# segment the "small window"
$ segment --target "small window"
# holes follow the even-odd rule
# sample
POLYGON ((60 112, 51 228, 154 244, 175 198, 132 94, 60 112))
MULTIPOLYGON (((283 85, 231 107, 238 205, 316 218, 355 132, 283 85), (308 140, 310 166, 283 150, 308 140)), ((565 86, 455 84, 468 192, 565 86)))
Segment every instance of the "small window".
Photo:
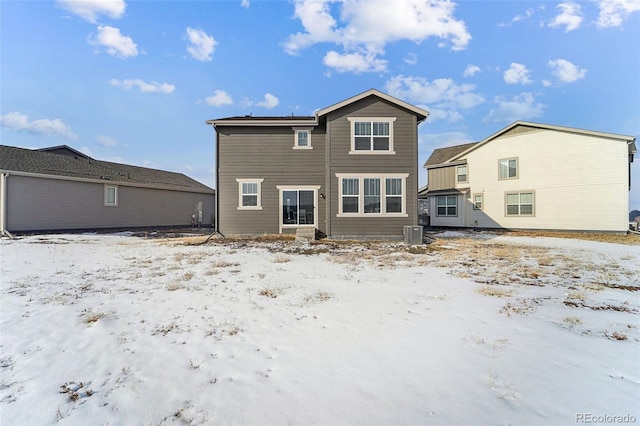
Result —
POLYGON ((457 199, 458 197, 454 195, 448 196, 439 196, 436 198, 437 216, 457 216, 457 199))
POLYGON ((499 179, 513 179, 518 178, 518 158, 513 158, 511 159, 505 159, 499 160, 499 179))
POLYGON ((239 199, 238 210, 257 210, 262 209, 261 202, 261 184, 264 179, 235 179, 239 184, 239 199))
POLYGON ((294 149, 312 149, 311 142, 311 135, 309 134, 312 132, 308 129, 295 129, 295 136, 294 149))
POLYGON ((113 186, 105 185, 105 194, 104 205, 107 206, 116 206, 118 205, 117 186, 113 186))
POLYGON ((350 154, 394 154, 393 147, 393 122, 397 119, 393 118, 353 118, 347 118, 351 123, 351 147, 350 154))
POLYGON ((467 182, 468 178, 467 177, 467 165, 461 165, 456 167, 457 183, 467 182))
POLYGON ((534 212, 534 196, 533 192, 524 192, 520 193, 506 193, 506 216, 533 216, 534 212))
POLYGON ((476 210, 482 210, 483 206, 483 195, 481 194, 475 194, 474 197, 474 203, 473 208, 476 210))

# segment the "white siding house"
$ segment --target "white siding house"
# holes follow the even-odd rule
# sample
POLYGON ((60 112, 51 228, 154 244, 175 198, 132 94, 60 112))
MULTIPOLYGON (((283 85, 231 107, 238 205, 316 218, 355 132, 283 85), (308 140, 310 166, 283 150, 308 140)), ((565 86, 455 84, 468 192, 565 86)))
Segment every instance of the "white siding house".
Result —
POLYGON ((623 232, 628 229, 630 177, 630 163, 636 150, 635 137, 572 128, 525 122, 516 122, 479 143, 436 150, 425 164, 429 181, 428 187, 430 220, 431 226, 623 232))

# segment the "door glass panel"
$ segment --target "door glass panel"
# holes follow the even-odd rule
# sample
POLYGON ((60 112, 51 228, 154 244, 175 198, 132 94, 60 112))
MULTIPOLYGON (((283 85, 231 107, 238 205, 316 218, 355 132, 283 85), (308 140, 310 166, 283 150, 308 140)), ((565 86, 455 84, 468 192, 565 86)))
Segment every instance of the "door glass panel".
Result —
POLYGON ((299 224, 314 224, 314 191, 306 190, 300 190, 299 193, 299 224))
POLYGON ((298 191, 283 191, 282 199, 283 207, 283 224, 297 224, 298 210, 298 191))

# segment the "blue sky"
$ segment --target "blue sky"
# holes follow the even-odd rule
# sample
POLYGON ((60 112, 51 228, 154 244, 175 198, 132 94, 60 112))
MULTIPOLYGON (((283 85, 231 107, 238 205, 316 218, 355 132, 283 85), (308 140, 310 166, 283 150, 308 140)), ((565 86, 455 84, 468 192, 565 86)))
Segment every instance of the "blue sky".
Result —
MULTIPOLYGON (((303 1, 145 1, 101 0, 1 1, 0 143, 30 148, 67 144, 98 159, 182 172, 214 188, 214 131, 204 120, 237 115, 308 115, 373 87, 432 112, 420 128, 420 168, 435 148, 481 140, 518 119, 637 136, 640 130, 640 0, 617 0, 568 2, 488 1, 303 1)), ((631 209, 640 209, 640 157, 632 166, 631 209)), ((420 185, 426 183, 426 172, 421 168, 420 185)))

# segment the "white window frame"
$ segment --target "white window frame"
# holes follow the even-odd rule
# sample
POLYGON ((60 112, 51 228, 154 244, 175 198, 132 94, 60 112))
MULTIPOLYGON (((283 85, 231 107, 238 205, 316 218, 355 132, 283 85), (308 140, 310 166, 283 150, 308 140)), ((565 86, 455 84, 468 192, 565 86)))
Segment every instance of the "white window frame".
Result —
POLYGON ((518 179, 519 175, 519 161, 518 157, 514 157, 510 158, 506 158, 500 159, 498 161, 498 179, 501 180, 518 179), (512 161, 516 162, 515 163, 515 176, 509 176, 509 163, 512 161), (507 162, 507 176, 503 177, 501 173, 501 166, 503 162, 507 162))
POLYGON ((116 185, 104 185, 104 206, 109 207, 117 207, 118 205, 118 186, 116 185), (108 192, 112 189, 114 193, 114 202, 109 202, 108 192))
POLYGON ((448 195, 440 195, 436 196, 435 204, 436 216, 441 217, 458 217, 458 208, 459 210, 458 201, 459 197, 453 193, 448 195), (437 199, 444 198, 448 201, 449 198, 455 198, 455 205, 451 205, 447 203, 444 204, 446 205, 440 206, 437 199), (439 214, 438 209, 439 207, 445 207, 445 214, 439 214), (455 214, 448 214, 449 207, 455 207, 455 214))
POLYGON ((279 192, 279 233, 282 233, 283 229, 290 228, 318 228, 318 192, 321 187, 320 185, 309 186, 301 185, 277 185, 276 187, 279 192), (282 210, 283 200, 283 191, 314 191, 314 224, 283 224, 283 214, 282 210))
POLYGON ((394 146, 394 122, 396 121, 396 117, 349 117, 347 118, 350 123, 350 149, 349 154, 356 155, 395 155, 394 146), (373 127, 372 123, 377 122, 388 123, 389 127, 389 150, 374 150, 373 147, 373 132, 372 132, 369 150, 355 150, 355 122, 369 122, 373 127))
POLYGON ((294 132, 294 144, 293 148, 295 149, 299 149, 304 150, 313 149, 311 142, 311 128, 293 128, 294 132), (299 136, 300 132, 306 132, 307 134, 307 145, 299 145, 299 136))
MULTIPOLYGON (((335 217, 408 217, 406 205, 407 201, 407 187, 406 185, 409 174, 355 174, 350 173, 346 174, 336 174, 338 186, 338 212, 335 217), (364 213, 365 202, 364 201, 365 195, 364 179, 380 179, 380 212, 370 213, 364 213), (358 201, 358 212, 354 213, 343 213, 343 194, 342 183, 343 179, 357 179, 359 191, 357 197, 358 201), (386 213, 386 200, 387 196, 386 185, 386 179, 401 179, 402 185, 401 206, 401 212, 395 213, 386 213)), ((396 195, 390 195, 390 197, 399 197, 396 195)))
POLYGON ((237 210, 262 210, 261 199, 261 187, 264 180, 263 178, 240 178, 235 180, 238 184, 238 205, 237 210), (257 206, 243 206, 243 195, 257 195, 257 206), (257 184, 257 194, 243 194, 243 183, 253 183, 257 184))
POLYGON ((467 164, 464 164, 456 166, 456 182, 459 183, 467 183, 468 181, 468 166, 467 164), (464 173, 460 173, 461 168, 464 168, 464 173), (465 176, 463 180, 460 180, 461 176, 465 176))
POLYGON ((531 217, 535 216, 535 191, 511 191, 509 192, 505 192, 505 216, 512 217, 531 217), (518 195, 518 200, 517 204, 508 204, 508 195, 518 195), (523 203, 521 199, 523 194, 531 194, 532 199, 531 203, 523 203), (531 205, 531 214, 527 213, 523 214, 521 211, 523 205, 531 205), (514 214, 510 214, 508 211, 508 206, 518 206, 518 213, 514 214))
POLYGON ((483 197, 484 199, 483 194, 473 194, 473 209, 476 210, 483 210, 484 205, 483 207, 484 202, 483 197), (479 202, 479 207, 478 205, 479 202), (479 201, 478 199, 479 197, 479 201))

